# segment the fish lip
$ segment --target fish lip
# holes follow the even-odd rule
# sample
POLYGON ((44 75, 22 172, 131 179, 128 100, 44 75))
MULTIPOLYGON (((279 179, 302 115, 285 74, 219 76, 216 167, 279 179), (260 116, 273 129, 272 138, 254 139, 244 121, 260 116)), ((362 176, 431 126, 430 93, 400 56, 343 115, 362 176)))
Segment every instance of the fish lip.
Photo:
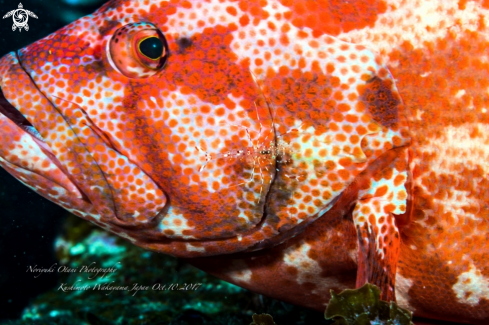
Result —
POLYGON ((0 85, 0 113, 9 119, 13 122, 20 127, 24 129, 24 128, 29 126, 32 127, 32 125, 24 116, 21 112, 6 99, 0 85))
MULTIPOLYGON (((0 113, 6 117, 26 132, 35 138, 35 139, 40 140, 45 143, 44 139, 30 121, 23 115, 18 107, 16 107, 9 102, 5 96, 0 85, 0 113)), ((37 84, 33 81, 31 76, 22 65, 22 63, 18 51, 14 51, 9 53, 14 55, 18 62, 19 67, 21 68, 24 73, 31 81, 35 85, 37 84)), ((36 89, 41 93, 42 93, 40 89, 36 87, 36 89)))
MULTIPOLYGON (((63 106, 60 102, 69 106, 75 106, 86 114, 88 121, 84 124, 93 131, 102 141, 104 146, 110 148, 120 155, 120 152, 109 137, 92 122, 86 110, 73 101, 67 99, 46 87, 38 77, 46 72, 41 71, 39 75, 36 70, 29 62, 29 56, 24 56, 24 52, 19 51, 16 55, 18 69, 20 74, 26 75, 34 93, 39 94, 45 102, 40 104, 46 106, 35 110, 44 110, 49 117, 59 119, 59 121, 53 124, 40 119, 36 112, 33 116, 33 124, 38 123, 39 129, 47 139, 43 139, 33 126, 34 134, 30 133, 30 129, 25 129, 36 141, 51 162, 56 165, 69 181, 75 190, 77 198, 85 201, 71 204, 71 208, 88 204, 91 209, 97 212, 90 213, 91 217, 113 228, 124 227, 123 232, 130 232, 128 228, 137 228, 143 225, 153 225, 149 217, 142 221, 135 218, 140 215, 137 209, 131 210, 129 214, 120 209, 121 205, 126 208, 110 182, 103 166, 94 157, 94 149, 81 140, 73 121, 73 117, 66 113, 63 106), (53 125, 57 123, 62 124, 65 130, 71 130, 70 134, 65 134, 66 137, 60 140, 66 151, 66 155, 57 150, 57 141, 52 137, 54 130, 53 125), (85 165, 76 160, 76 149, 81 151, 92 158, 85 165), (96 169, 96 180, 90 178, 91 169, 96 169), (70 138, 75 141, 76 145, 71 142, 70 138), (20 60, 25 57, 25 61, 20 60)), ((87 219, 86 214, 91 210, 86 206, 80 209, 70 209, 62 205, 66 209, 71 212, 76 211, 78 216, 87 219)), ((151 219, 158 219, 161 213, 159 212, 151 219)), ((149 176, 148 184, 153 181, 149 176)), ((159 197, 166 200, 162 193, 159 197)), ((25 105, 20 101, 18 105, 25 105)), ((144 176, 149 174, 143 171, 144 176)), ((54 202, 61 206, 59 201, 54 202)))
POLYGON ((7 100, 0 86, 0 114, 6 117, 19 127, 24 131, 32 136, 38 144, 42 147, 47 146, 44 140, 40 134, 30 122, 30 121, 26 119, 24 115, 19 111, 19 109, 14 106, 7 100), (43 145, 42 145, 38 142, 41 141, 43 145))
MULTIPOLYGON (((47 157, 49 161, 55 165, 59 170, 69 181, 74 188, 76 197, 86 202, 90 202, 88 198, 53 152, 46 141, 32 123, 21 112, 19 108, 9 102, 1 86, 0 87, 0 115, 4 116, 18 126, 22 131, 31 136, 33 141, 37 144, 39 148, 47 157)), ((39 94, 45 97, 48 102, 52 105, 52 103, 46 95, 39 89, 29 73, 22 64, 18 51, 14 51, 7 54, 2 58, 0 60, 4 58, 9 54, 15 57, 17 60, 18 67, 22 70, 23 74, 28 78, 39 94)), ((0 76, 0 81, 2 80, 2 76, 0 76)), ((57 184, 63 187, 63 185, 57 184)))
POLYGON ((6 117, 10 120, 25 132, 30 135, 37 144, 42 151, 49 159, 52 163, 56 165, 59 169, 72 183, 76 187, 83 200, 88 201, 88 199, 80 188, 74 181, 70 175, 66 170, 58 159, 54 154, 51 149, 34 126, 25 117, 18 108, 11 104, 6 98, 0 85, 0 114, 6 117))

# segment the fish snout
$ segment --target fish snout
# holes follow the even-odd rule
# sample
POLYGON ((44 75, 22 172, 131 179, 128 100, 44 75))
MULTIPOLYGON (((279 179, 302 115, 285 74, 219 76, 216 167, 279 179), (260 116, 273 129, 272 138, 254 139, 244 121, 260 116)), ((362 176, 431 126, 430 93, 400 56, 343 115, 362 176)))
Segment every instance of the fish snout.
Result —
POLYGON ((25 71, 15 52, 11 52, 0 60, 0 135, 3 141, 0 145, 0 165, 16 178, 44 197, 60 205, 72 213, 96 223, 114 232, 121 232, 120 227, 144 227, 160 214, 166 203, 165 195, 152 179, 127 158, 116 151, 110 143, 91 121, 83 110, 75 104, 58 98, 53 94, 45 94, 37 88, 31 75, 25 71))

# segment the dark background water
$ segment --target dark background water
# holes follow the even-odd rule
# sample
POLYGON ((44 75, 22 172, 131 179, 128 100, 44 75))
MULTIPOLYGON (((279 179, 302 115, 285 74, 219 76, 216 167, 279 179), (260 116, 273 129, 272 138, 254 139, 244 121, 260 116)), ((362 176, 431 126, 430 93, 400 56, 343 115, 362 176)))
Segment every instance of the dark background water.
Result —
MULTIPOLYGON (((66 214, 65 210, 36 194, 11 176, 0 167, 0 320, 18 318, 23 309, 29 302, 33 298, 56 284, 56 274, 45 274, 37 278, 26 272, 28 266, 50 267, 55 262, 53 246, 55 236, 66 214)), ((0 18, 8 12, 17 8, 20 1, 22 2, 23 8, 31 11, 37 15, 38 19, 28 17, 29 31, 12 31, 13 22, 12 17, 0 19, 0 57, 11 51, 19 49, 53 32, 79 17, 93 12, 104 1, 85 0, 86 5, 79 5, 73 6, 58 0, 0 0, 0 18)), ((0 146, 2 141, 0 136, 0 146)))

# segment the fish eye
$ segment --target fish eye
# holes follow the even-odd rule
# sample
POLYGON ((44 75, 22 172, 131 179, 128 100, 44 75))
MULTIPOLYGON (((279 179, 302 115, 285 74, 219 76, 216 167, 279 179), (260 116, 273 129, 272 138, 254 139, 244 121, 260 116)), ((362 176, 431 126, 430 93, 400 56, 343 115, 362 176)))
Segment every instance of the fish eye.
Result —
POLYGON ((163 68, 168 56, 168 46, 165 38, 162 32, 152 24, 148 23, 132 23, 124 26, 115 31, 108 45, 107 53, 109 62, 115 70, 129 78, 146 78, 154 75, 163 68))
POLYGON ((160 59, 163 54, 164 54, 164 49, 163 42, 157 37, 150 37, 143 39, 139 44, 138 49, 141 53, 142 54, 149 58, 149 59, 156 60, 160 59))

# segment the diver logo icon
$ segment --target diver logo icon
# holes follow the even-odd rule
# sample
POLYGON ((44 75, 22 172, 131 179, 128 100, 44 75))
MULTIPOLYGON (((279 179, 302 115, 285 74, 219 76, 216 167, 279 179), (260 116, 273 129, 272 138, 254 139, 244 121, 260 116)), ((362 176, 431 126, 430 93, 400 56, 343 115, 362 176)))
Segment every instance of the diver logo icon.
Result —
POLYGON ((7 18, 11 16, 13 17, 13 21, 14 23, 12 26, 12 30, 15 31, 18 27, 18 29, 20 33, 23 27, 27 32, 29 29, 29 27, 27 23, 28 21, 28 17, 30 16, 37 19, 38 17, 32 12, 28 10, 23 9, 23 5, 19 2, 18 8, 9 12, 3 16, 3 19, 7 18))

